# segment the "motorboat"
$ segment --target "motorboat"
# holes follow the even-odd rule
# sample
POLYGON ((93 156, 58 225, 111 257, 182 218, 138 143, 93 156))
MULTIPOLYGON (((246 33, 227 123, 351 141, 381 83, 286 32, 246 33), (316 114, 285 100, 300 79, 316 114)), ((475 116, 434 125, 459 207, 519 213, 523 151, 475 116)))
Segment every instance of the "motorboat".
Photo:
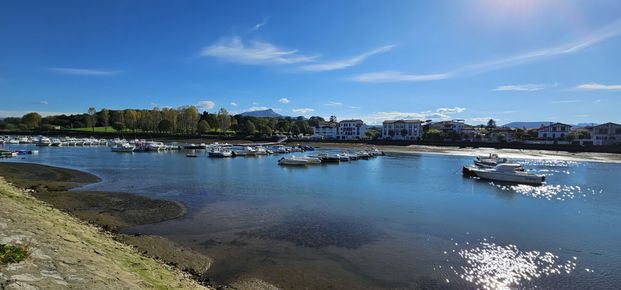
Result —
POLYGON ((476 166, 483 167, 493 167, 499 164, 507 163, 509 159, 505 158, 501 158, 496 154, 491 153, 487 156, 478 156, 474 159, 474 163, 476 166))
POLYGON ((161 142, 150 141, 146 143, 146 147, 147 151, 158 151, 163 150, 165 146, 163 146, 165 145, 161 142))
POLYGON ((112 152, 134 152, 135 148, 136 147, 128 143, 119 143, 117 144, 116 144, 112 147, 111 148, 112 152))
POLYGON ((292 156, 288 157, 283 157, 277 161, 279 165, 292 166, 305 166, 309 164, 309 162, 306 158, 302 157, 299 157, 292 156))
POLYGON ((337 155, 339 158, 341 162, 349 162, 351 160, 349 154, 347 153, 339 153, 341 154, 337 154, 337 155))
POLYGON ((232 157, 233 155, 232 151, 228 149, 215 148, 208 152, 208 156, 214 158, 223 158, 232 157))
POLYGON ((487 180, 504 182, 535 185, 541 185, 546 180, 544 175, 530 173, 524 170, 524 169, 520 164, 502 163, 490 168, 479 167, 475 166, 463 166, 463 175, 466 177, 476 177, 487 180))
POLYGON ((36 143, 36 146, 46 147, 51 145, 51 140, 49 138, 45 137, 41 137, 39 141, 39 142, 36 143))
POLYGON ((308 165, 321 164, 322 162, 322 160, 316 157, 304 156, 306 157, 301 157, 301 158, 306 160, 308 165))
POLYGON ((323 163, 338 163, 340 162, 340 158, 338 155, 325 153, 319 153, 321 154, 310 156, 312 157, 319 158, 322 162, 323 163))
POLYGON ((56 147, 60 147, 64 144, 63 143, 60 139, 56 138, 51 140, 51 146, 56 147))

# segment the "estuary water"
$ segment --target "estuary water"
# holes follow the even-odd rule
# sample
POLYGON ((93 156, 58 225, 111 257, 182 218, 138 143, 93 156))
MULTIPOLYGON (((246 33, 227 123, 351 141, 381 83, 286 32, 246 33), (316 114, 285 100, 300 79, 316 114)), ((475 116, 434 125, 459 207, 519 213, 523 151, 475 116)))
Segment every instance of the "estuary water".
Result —
POLYGON ((472 157, 426 154, 391 154, 373 159, 297 168, 277 166, 277 160, 283 155, 221 159, 211 159, 204 155, 187 159, 184 152, 140 153, 112 153, 108 147, 81 148, 77 147, 55 148, 50 147, 19 161, 40 163, 83 170, 100 176, 104 181, 84 187, 90 190, 120 191, 180 201, 188 207, 188 216, 175 220, 133 228, 128 231, 160 235, 213 257, 215 261, 209 273, 216 282, 227 283, 242 279, 258 278, 285 289, 477 289, 620 289, 621 282, 621 164, 527 159, 517 161, 531 171, 546 174, 547 184, 539 187, 498 184, 461 177, 461 166, 472 163, 472 157))

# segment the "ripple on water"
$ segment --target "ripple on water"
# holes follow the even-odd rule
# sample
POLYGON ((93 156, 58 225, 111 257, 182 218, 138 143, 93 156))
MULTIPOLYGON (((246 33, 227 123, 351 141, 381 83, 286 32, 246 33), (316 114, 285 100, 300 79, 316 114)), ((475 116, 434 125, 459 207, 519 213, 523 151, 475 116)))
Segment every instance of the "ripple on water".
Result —
POLYGON ((517 246, 512 244, 504 246, 489 242, 484 241, 479 243, 477 247, 458 250, 456 253, 461 260, 465 261, 465 266, 453 269, 454 273, 461 278, 484 289, 509 289, 532 280, 553 275, 568 274, 575 270, 577 257, 564 261, 559 261, 559 257, 553 253, 549 252, 531 251, 521 251, 517 246))
POLYGON ((242 233, 243 235, 254 236, 263 239, 282 240, 292 242, 299 246, 317 248, 332 246, 354 249, 358 248, 364 244, 373 242, 385 236, 385 234, 370 222, 358 217, 323 212, 307 211, 301 211, 289 215, 285 217, 282 223, 269 227, 249 232, 242 233))
POLYGON ((589 195, 601 194, 603 190, 597 190, 590 188, 584 188, 578 185, 543 185, 539 186, 525 185, 507 185, 490 183, 502 190, 509 191, 521 194, 525 196, 550 200, 562 200, 572 199, 577 196, 585 197, 589 195))

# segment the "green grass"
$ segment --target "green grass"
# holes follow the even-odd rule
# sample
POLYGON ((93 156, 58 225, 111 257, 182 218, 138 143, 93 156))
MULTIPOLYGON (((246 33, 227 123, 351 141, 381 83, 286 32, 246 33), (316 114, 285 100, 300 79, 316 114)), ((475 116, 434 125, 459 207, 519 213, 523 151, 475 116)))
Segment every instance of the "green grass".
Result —
POLYGON ((7 244, 0 244, 0 264, 5 265, 11 263, 18 263, 26 259, 29 255, 28 251, 27 246, 7 244))
MULTIPOLYGON (((109 126, 107 127, 95 127, 94 130, 96 132, 116 132, 116 130, 109 126)), ((87 128, 74 128, 70 129, 71 131, 86 132, 93 132, 93 128, 89 127, 87 128)))

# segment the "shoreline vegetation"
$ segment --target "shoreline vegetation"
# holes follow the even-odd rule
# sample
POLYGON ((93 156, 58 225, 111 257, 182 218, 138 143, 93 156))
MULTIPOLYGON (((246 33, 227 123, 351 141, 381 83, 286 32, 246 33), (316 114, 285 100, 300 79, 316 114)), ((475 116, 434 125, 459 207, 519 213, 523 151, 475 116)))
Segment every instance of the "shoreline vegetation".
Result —
MULTIPOLYGON (((181 247, 162 237, 136 234, 132 235, 123 234, 122 230, 131 226, 159 222, 180 217, 186 214, 186 208, 179 202, 153 199, 133 194, 115 192, 81 191, 77 188, 86 184, 101 181, 98 177, 86 172, 37 164, 0 162, 0 241, 4 244, 28 245, 30 257, 25 262, 0 267, 0 287, 24 287, 33 286, 41 288, 68 287, 86 288, 97 287, 112 289, 194 289, 231 288, 226 285, 211 285, 207 272, 213 262, 211 258, 197 252, 181 247)), ((235 289, 276 289, 271 285, 259 280, 234 282, 235 289)))

